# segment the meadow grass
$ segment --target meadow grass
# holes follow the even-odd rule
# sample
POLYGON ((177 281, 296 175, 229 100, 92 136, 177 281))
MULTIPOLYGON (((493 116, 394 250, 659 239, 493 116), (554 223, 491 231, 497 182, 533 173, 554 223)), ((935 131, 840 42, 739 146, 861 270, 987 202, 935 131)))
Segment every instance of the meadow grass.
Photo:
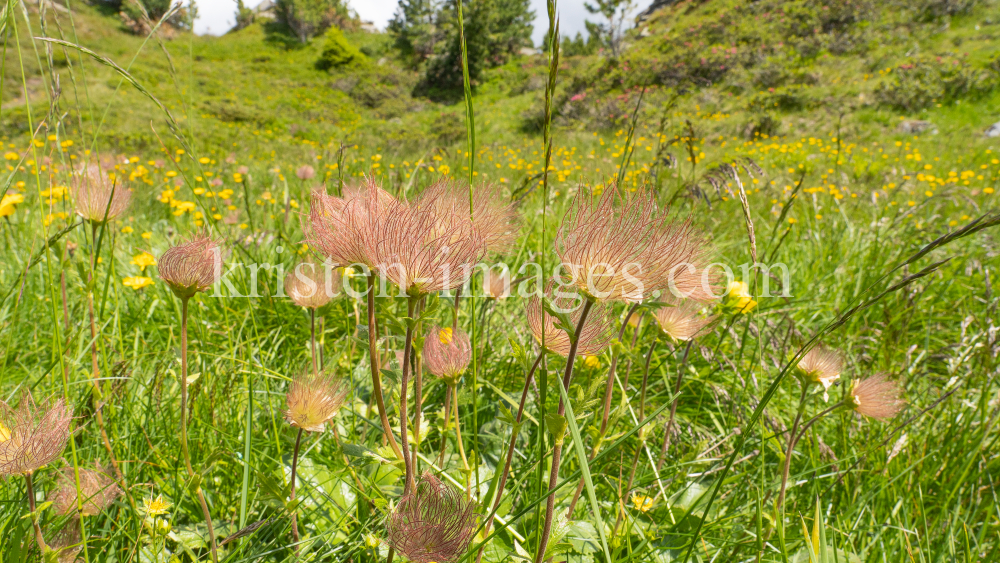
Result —
MULTIPOLYGON (((665 88, 622 93, 628 119, 594 131, 547 116, 542 136, 524 132, 515 117, 555 100, 565 70, 557 59, 519 61, 495 71, 463 108, 428 103, 398 120, 363 107, 327 83, 336 78, 312 68, 316 46, 289 47, 260 25, 222 39, 180 37, 161 46, 116 32, 90 7, 73 5, 74 18, 49 10, 48 34, 88 48, 126 68, 148 98, 112 70, 67 47, 28 40, 42 28, 37 8, 8 2, 4 73, 5 195, 22 197, 2 219, 5 243, 0 251, 0 398, 14 405, 22 392, 66 398, 76 414, 73 436, 61 460, 35 474, 40 521, 49 542, 68 521, 43 504, 55 488, 57 468, 109 463, 93 411, 100 407, 121 472, 124 494, 100 515, 84 517, 85 561, 209 560, 208 534, 196 492, 204 491, 224 560, 377 560, 388 558, 383 521, 400 499, 404 475, 373 411, 365 304, 342 295, 318 311, 320 360, 350 383, 351 391, 331 430, 304 439, 297 469, 296 504, 288 502, 296 431, 283 421, 289 380, 312 369, 309 315, 278 291, 286 271, 311 254, 300 219, 317 184, 334 193, 367 173, 394 195, 414 195, 442 176, 497 183, 519 201, 520 238, 503 260, 514 269, 530 261, 555 264, 552 237, 578 191, 601 191, 616 177, 624 188, 652 187, 674 217, 691 216, 758 301, 750 314, 725 314, 689 347, 664 337, 645 308, 609 351, 578 361, 569 390, 558 384, 566 362, 551 354, 541 364, 517 437, 511 477, 484 550, 485 561, 535 557, 551 486, 556 510, 548 554, 571 561, 990 561, 1000 557, 1000 514, 995 490, 997 399, 996 193, 1000 179, 997 142, 972 135, 999 94, 923 111, 939 133, 899 134, 897 113, 867 106, 841 118, 822 111, 790 114, 781 135, 746 138, 733 134, 746 116, 710 88, 674 99, 665 88), (846 367, 829 401, 847 398, 851 380, 884 371, 903 386, 906 409, 882 424, 839 412, 812 425, 793 453, 786 504, 774 506, 800 388, 788 369, 815 338, 844 354, 846 367), (179 429, 181 302, 145 262, 200 228, 224 238, 233 262, 280 265, 281 271, 239 269, 227 278, 244 297, 197 296, 189 304, 189 443, 198 481, 184 475, 179 429), (100 154, 108 170, 136 193, 131 211, 93 236, 74 214, 67 170, 100 154), (763 175, 740 170, 760 261, 787 266, 787 279, 738 272, 751 258, 737 181, 710 184, 720 165, 748 158, 762 167, 763 175), (567 441, 557 483, 547 479, 557 404, 566 404, 567 441), (612 357, 618 358, 609 430, 597 455, 604 383, 612 357), (544 73, 545 89, 512 95, 502 85, 506 78, 544 73), (662 465, 659 450, 674 398, 676 431, 662 465), (581 478, 588 488, 568 522, 562 517, 581 478), (99 391, 91 386, 91 346, 98 350, 99 391), (87 301, 93 294, 98 338, 91 338, 87 301), (301 542, 293 546, 290 515, 297 513, 301 542), (320 171, 311 180, 296 177, 303 163, 320 171), (101 255, 91 284, 89 256, 95 246, 101 255), (173 131, 151 97, 174 115, 173 131), (450 141, 438 135, 449 126, 462 132, 450 141), (52 104, 55 75, 63 90, 52 104), (475 129, 464 128, 475 107, 475 129)), ((489 495, 510 440, 512 415, 536 346, 517 296, 500 300, 461 300, 456 324, 474 333, 475 362, 457 392, 459 423, 474 472, 468 476, 444 414, 446 383, 426 376, 421 394, 424 422, 417 464, 458 489, 470 481, 484 517, 494 508, 489 495)), ((0 562, 36 559, 23 479, 0 484, 0 562)), ((398 429, 399 366, 390 359, 403 345, 408 299, 397 295, 376 300, 389 420, 398 429)), ((431 294, 423 325, 451 323, 454 294, 431 294)), ((940 43, 976 23, 957 19, 940 43)), ((464 558, 472 561, 484 536, 478 535, 464 558)), ((856 79, 861 67, 837 70, 856 79)), ((815 398, 806 415, 825 406, 815 398)))

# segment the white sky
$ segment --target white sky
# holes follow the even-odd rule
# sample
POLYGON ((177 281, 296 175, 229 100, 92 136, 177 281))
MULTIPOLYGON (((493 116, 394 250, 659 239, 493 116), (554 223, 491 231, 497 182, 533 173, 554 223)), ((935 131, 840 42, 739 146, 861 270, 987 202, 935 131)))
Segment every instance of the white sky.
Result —
MULTIPOLYGON (((195 31, 200 34, 209 33, 218 35, 227 32, 234 24, 235 0, 194 0, 198 6, 199 17, 195 24, 195 31)), ((586 35, 584 22, 588 17, 596 22, 599 18, 589 14, 583 7, 585 0, 558 0, 557 8, 560 18, 561 34, 573 36, 579 31, 586 35)), ((395 13, 398 0, 348 0, 349 5, 356 11, 363 20, 374 22, 378 28, 384 29, 395 13)), ((530 0, 536 16, 533 38, 536 45, 540 43, 547 29, 546 0, 530 0)), ((253 7, 263 0, 245 0, 247 5, 253 7)), ((637 3, 644 9, 652 0, 639 0, 637 3)))

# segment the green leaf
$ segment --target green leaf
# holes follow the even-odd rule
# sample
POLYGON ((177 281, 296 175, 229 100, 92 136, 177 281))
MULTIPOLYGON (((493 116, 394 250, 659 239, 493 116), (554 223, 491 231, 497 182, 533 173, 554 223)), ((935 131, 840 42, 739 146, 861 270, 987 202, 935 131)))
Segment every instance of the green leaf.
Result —
POLYGON ((605 527, 596 495, 589 467, 589 463, 582 438, 574 416, 567 392, 561 381, 556 381, 562 400, 566 406, 567 412, 566 420, 573 438, 573 442, 577 455, 588 496, 595 518, 602 548, 604 553, 605 561, 612 561, 605 532, 605 527))
POLYGON ((567 425, 567 418, 556 413, 546 413, 545 415, 546 429, 553 435, 554 439, 557 444, 563 444, 565 433, 567 425))

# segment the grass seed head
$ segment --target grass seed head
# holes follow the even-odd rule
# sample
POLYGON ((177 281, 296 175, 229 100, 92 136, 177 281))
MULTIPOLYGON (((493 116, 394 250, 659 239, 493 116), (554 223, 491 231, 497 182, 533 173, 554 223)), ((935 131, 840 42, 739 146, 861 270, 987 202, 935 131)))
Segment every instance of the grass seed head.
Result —
POLYGON ((26 393, 22 398, 16 410, 10 407, 7 403, 0 401, 0 476, 21 475, 33 472, 50 463, 61 455, 67 443, 72 412, 62 399, 50 404, 36 405, 30 394, 26 393))
POLYGON ((886 374, 880 373, 863 380, 853 380, 847 405, 861 416, 881 420, 892 418, 901 410, 905 403, 900 398, 901 390, 897 383, 888 380, 886 374))
POLYGON ((315 375, 311 373, 300 376, 293 380, 286 395, 286 404, 285 419, 294 427, 311 432, 321 432, 327 422, 334 417, 343 404, 346 396, 349 391, 349 385, 329 371, 315 375))
POLYGON ((408 559, 416 563, 451 563, 465 553, 475 533, 477 516, 475 502, 466 501, 462 492, 445 485, 430 473, 425 472, 411 492, 402 498, 396 508, 389 515, 386 522, 387 542, 408 559))
POLYGON ((466 333, 460 330, 455 331, 450 327, 442 328, 434 325, 424 340, 423 355, 424 364, 432 374, 450 383, 456 382, 471 361, 472 349, 469 337, 466 333))
POLYGON ((160 276, 175 294, 182 299, 187 299, 213 286, 221 274, 222 250, 221 243, 206 234, 197 234, 188 241, 172 247, 163 253, 158 261, 158 269, 160 276))

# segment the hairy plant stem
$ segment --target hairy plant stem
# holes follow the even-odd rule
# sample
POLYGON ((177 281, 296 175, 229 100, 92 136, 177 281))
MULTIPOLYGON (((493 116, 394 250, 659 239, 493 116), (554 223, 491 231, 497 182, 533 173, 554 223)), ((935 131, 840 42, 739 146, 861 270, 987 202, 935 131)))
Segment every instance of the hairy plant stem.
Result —
POLYGON ((31 513, 31 520, 38 546, 43 559, 49 548, 45 542, 36 512, 36 504, 32 473, 28 472, 24 474, 26 481, 27 492, 29 504, 29 509, 31 513))
MULTIPOLYGON (((294 502, 296 498, 296 486, 297 464, 302 436, 303 436, 303 430, 301 427, 298 432, 293 452, 290 480, 290 502, 294 502)), ((294 552, 298 555, 299 549, 298 543, 300 539, 297 518, 297 508, 293 508, 291 516, 293 545, 294 552)))
MULTIPOLYGON (((598 437, 592 448, 588 461, 592 461, 599 452, 607 430, 613 394, 613 388, 619 354, 617 345, 613 351, 604 393, 602 419, 598 437)), ((571 518, 585 485, 584 477, 581 477, 567 511, 567 518, 571 518)), ((618 334, 618 343, 623 338, 630 319, 641 304, 637 303, 629 307, 618 334)))
MULTIPOLYGON (((414 423, 414 445, 412 457, 412 465, 415 473, 419 473, 419 460, 418 455, 421 442, 420 437, 422 413, 422 374, 421 353, 419 348, 415 348, 412 352, 411 362, 414 373, 414 400, 415 404, 414 423)), ((421 296, 417 304, 416 313, 418 319, 423 310, 426 296, 421 296)), ((422 323, 417 322, 415 330, 417 334, 422 334, 422 323)))
MULTIPOLYGON (((522 421, 527 396, 535 373, 544 356, 545 352, 544 347, 539 353, 528 373, 526 378, 508 448, 504 467, 496 490, 490 515, 486 522, 482 533, 482 537, 488 536, 497 510, 502 500, 502 496, 509 476, 517 439, 522 421)), ((479 548, 476 562, 480 563, 485 549, 485 544, 479 548)))
POLYGON ((319 369, 317 353, 316 334, 316 324, 315 309, 310 308, 311 339, 310 340, 312 359, 313 372, 314 376, 318 376, 319 369))
POLYGON ((443 464, 447 441, 447 428, 450 423, 452 392, 452 388, 449 384, 446 388, 445 402, 444 406, 445 416, 444 425, 441 434, 441 438, 440 449, 438 459, 438 467, 443 464))
POLYGON ((101 403, 102 394, 100 389, 99 374, 100 375, 97 345, 97 330, 94 303, 94 292, 96 281, 97 247, 97 234, 99 225, 95 222, 91 222, 91 254, 88 290, 88 309, 90 325, 92 370, 92 406, 103 444, 108 452, 110 461, 119 482, 123 482, 123 476, 118 465, 107 431, 103 416, 103 407, 101 403))
POLYGON ((790 467, 791 452, 812 425, 828 414, 845 405, 844 400, 831 406, 812 417, 797 429, 797 434, 795 434, 796 430, 794 430, 789 439, 789 448, 786 457, 782 475, 782 485, 777 506, 780 508, 783 504, 790 467))
POLYGON ((403 458, 403 453, 394 437, 389 423, 383 395, 377 348, 377 333, 375 325, 375 299, 376 277, 375 273, 370 273, 368 277, 367 310, 370 367, 373 387, 373 394, 375 398, 385 438, 398 458, 403 458))
MULTIPOLYGON (((548 485, 550 494, 547 499, 546 508, 546 514, 537 552, 533 563, 542 563, 551 532, 555 500, 554 490, 557 485, 559 468, 564 436, 556 436, 553 448, 550 475, 548 485)), ((567 393, 571 383, 574 365, 580 337, 594 302, 590 299, 586 299, 571 343, 562 384, 567 393)), ((565 416, 566 406, 560 393, 557 413, 560 417, 565 416)))
MULTIPOLYGON (((415 488, 415 482, 412 460, 409 453, 408 434, 408 423, 407 400, 410 371, 410 355, 412 351, 413 329, 412 321, 408 321, 406 332, 402 363, 402 370, 400 394, 400 427, 402 455, 404 462, 405 472, 404 497, 415 488)), ((417 297, 410 296, 407 303, 408 319, 413 318, 417 297)))
POLYGON ((457 446, 458 451, 463 464, 463 471, 466 481, 466 493, 467 499, 471 498, 470 483, 470 467, 466 455, 463 442, 459 417, 458 404, 458 400, 457 381, 450 384, 451 389, 451 393, 453 397, 454 420, 457 446))
MULTIPOLYGON (((655 337, 650 345, 645 361, 638 410, 638 420, 642 421, 645 417, 644 412, 647 389, 649 370, 652 357, 657 345, 657 341, 655 337)), ((639 438, 640 442, 637 446, 631 464, 629 476, 624 492, 624 500, 627 503, 630 496, 640 456, 642 451, 645 446, 645 439, 644 432, 640 429, 639 438)), ((613 531, 613 535, 616 535, 623 518, 624 513, 620 510, 613 531)))
MULTIPOLYGON (((182 298, 181 350, 182 375, 181 380, 181 411, 180 415, 181 437, 181 448, 188 477, 193 479, 195 475, 191 462, 188 443, 187 414, 188 408, 187 404, 188 400, 188 344, 187 331, 189 298, 182 298)), ((208 506, 204 494, 199 484, 196 492, 206 523, 209 535, 213 562, 218 563, 218 556, 215 532, 208 506)))
POLYGON ((666 458, 666 454, 670 444, 672 429, 675 418, 677 405, 685 368, 687 363, 690 351, 694 341, 692 338, 686 345, 678 371, 677 377, 674 389, 674 397, 671 403, 671 410, 665 430, 664 439, 661 448, 658 462, 657 463, 657 474, 661 471, 666 458))
POLYGON ((795 443, 795 438, 798 431, 798 426, 804 413, 808 391, 808 385, 803 381, 803 386, 798 405, 797 413, 788 437, 788 444, 783 465, 780 492, 776 504, 777 509, 781 508, 785 499, 786 488, 792 454, 795 443))

